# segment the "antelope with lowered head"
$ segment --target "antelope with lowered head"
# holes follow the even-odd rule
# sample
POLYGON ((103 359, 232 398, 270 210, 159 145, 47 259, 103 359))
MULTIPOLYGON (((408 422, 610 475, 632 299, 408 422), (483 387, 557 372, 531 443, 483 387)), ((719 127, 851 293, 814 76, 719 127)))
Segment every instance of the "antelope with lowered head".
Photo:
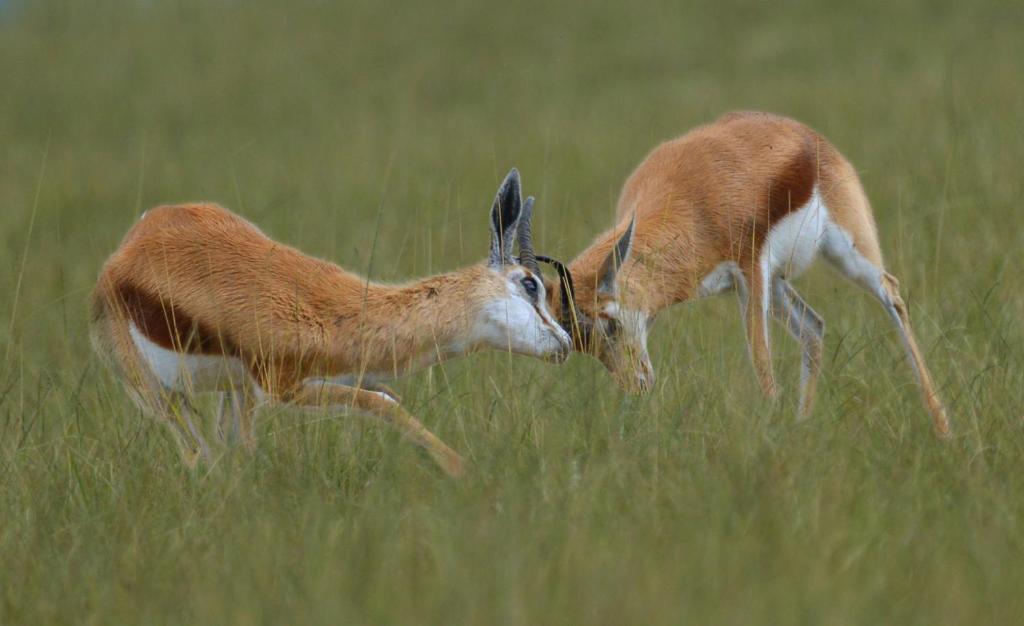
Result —
POLYGON ((600 236, 566 268, 552 259, 562 278, 548 287, 551 307, 558 305, 560 323, 573 334, 575 348, 598 358, 628 392, 645 392, 653 386, 654 374, 647 350, 647 330, 659 311, 674 304, 734 290, 739 294, 750 356, 764 395, 778 394, 770 358, 768 317, 778 320, 802 347, 800 416, 811 413, 822 359, 824 323, 789 283, 809 266, 819 252, 844 276, 879 300, 900 334, 938 435, 950 436, 950 424, 916 340, 896 278, 885 270, 871 207, 854 168, 824 137, 797 121, 765 113, 736 112, 657 147, 627 179, 617 206, 618 225, 600 236))
POLYGON ((561 361, 571 352, 571 339, 549 313, 541 275, 531 249, 520 249, 524 265, 512 256, 513 238, 528 242, 533 198, 522 203, 519 173, 513 168, 500 187, 491 210, 490 258, 488 262, 398 286, 374 283, 269 238, 247 221, 216 204, 189 204, 152 208, 135 224, 103 268, 92 299, 91 334, 96 351, 109 362, 138 406, 168 423, 189 466, 210 454, 196 423, 190 396, 206 391, 223 393, 217 435, 254 449, 253 411, 262 402, 345 408, 381 418, 424 449, 451 476, 462 474, 462 459, 400 406, 399 398, 380 381, 485 347, 561 361))

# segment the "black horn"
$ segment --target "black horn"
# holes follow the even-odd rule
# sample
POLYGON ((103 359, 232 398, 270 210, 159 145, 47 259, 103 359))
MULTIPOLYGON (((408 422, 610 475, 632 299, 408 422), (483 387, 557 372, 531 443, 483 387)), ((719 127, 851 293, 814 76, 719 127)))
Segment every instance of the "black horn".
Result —
POLYGON ((517 230, 517 239, 519 247, 519 256, 520 264, 539 276, 541 272, 534 249, 532 238, 532 211, 535 199, 531 196, 523 203, 517 230))
POLYGON ((535 260, 552 265, 558 274, 561 287, 561 305, 559 315, 559 324, 570 334, 576 347, 585 346, 588 329, 582 317, 582 313, 576 304, 574 283, 571 272, 562 262, 547 256, 537 255, 535 260))

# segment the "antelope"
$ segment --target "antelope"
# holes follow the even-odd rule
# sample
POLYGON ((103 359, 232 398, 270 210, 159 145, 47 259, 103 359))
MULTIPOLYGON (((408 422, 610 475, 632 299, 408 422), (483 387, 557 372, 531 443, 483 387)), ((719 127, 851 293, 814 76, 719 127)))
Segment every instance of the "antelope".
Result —
POLYGON ((399 397, 381 382, 440 361, 488 347, 560 362, 571 352, 571 339, 548 311, 544 283, 532 249, 520 247, 521 264, 512 254, 514 238, 528 246, 533 197, 522 203, 519 173, 513 168, 498 190, 490 212, 490 254, 487 262, 397 286, 372 282, 271 239, 246 220, 216 204, 203 203, 156 207, 142 215, 103 267, 92 298, 91 337, 96 351, 108 362, 141 410, 162 419, 169 427, 189 468, 211 454, 194 420, 197 414, 190 399, 202 392, 222 393, 217 434, 226 443, 240 442, 250 452, 256 447, 252 416, 259 405, 271 403, 348 409, 380 418, 427 451, 446 473, 456 477, 464 471, 461 458, 401 407, 399 397))
POLYGON ((733 291, 738 292, 750 357, 763 393, 770 399, 778 394, 770 354, 768 318, 778 320, 801 347, 799 417, 811 414, 822 360, 824 321, 797 293, 790 281, 801 274, 820 253, 839 273, 877 298, 897 328, 938 435, 949 437, 950 423, 914 335, 897 279, 885 269, 871 207, 854 168, 828 141, 807 126, 787 118, 757 112, 733 112, 655 148, 625 182, 617 207, 617 222, 567 267, 551 258, 538 257, 555 265, 561 280, 547 285, 551 307, 558 306, 560 323, 573 334, 574 348, 599 359, 627 392, 649 392, 655 379, 647 347, 648 329, 658 313, 671 305, 733 291))

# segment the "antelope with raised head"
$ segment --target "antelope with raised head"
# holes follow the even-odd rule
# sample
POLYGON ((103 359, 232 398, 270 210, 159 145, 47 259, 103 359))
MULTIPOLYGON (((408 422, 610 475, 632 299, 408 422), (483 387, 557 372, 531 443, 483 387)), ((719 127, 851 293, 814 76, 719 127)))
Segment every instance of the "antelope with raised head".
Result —
POLYGON ((260 402, 345 408, 379 417, 421 446, 450 476, 462 473, 462 459, 402 408, 396 395, 379 382, 440 361, 486 347, 561 361, 571 352, 571 339, 549 313, 540 272, 531 249, 520 249, 521 262, 512 256, 513 239, 528 242, 533 198, 522 204, 519 174, 513 168, 500 187, 491 210, 490 261, 403 285, 376 284, 269 238, 247 221, 214 203, 164 206, 149 210, 128 233, 103 268, 92 299, 91 334, 96 351, 112 365, 138 406, 168 423, 189 466, 211 454, 196 424, 190 396, 207 391, 223 393, 217 433, 224 439, 239 441, 250 450, 255 446, 253 411, 260 402))
POLYGON ((916 340, 896 278, 885 270, 871 207, 854 168, 828 141, 802 123, 766 113, 731 113, 654 149, 627 180, 617 205, 618 225, 600 236, 567 267, 551 259, 562 277, 547 288, 552 308, 559 302, 560 321, 573 336, 575 348, 599 359, 628 392, 645 392, 653 386, 654 374, 647 348, 647 330, 659 311, 674 304, 734 290, 739 294, 750 356, 764 395, 777 395, 770 354, 768 319, 776 318, 801 345, 802 357, 799 414, 806 415, 812 411, 822 358, 824 322, 789 283, 809 266, 819 252, 844 276, 879 300, 900 334, 938 435, 949 436, 950 424, 916 340))

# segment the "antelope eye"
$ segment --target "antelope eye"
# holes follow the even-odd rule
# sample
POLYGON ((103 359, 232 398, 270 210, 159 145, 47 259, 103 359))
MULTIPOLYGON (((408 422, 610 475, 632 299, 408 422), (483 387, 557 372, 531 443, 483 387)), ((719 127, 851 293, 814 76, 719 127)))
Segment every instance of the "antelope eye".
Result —
POLYGON ((531 276, 525 276, 520 282, 525 291, 532 299, 536 299, 538 292, 538 286, 536 280, 531 276))

